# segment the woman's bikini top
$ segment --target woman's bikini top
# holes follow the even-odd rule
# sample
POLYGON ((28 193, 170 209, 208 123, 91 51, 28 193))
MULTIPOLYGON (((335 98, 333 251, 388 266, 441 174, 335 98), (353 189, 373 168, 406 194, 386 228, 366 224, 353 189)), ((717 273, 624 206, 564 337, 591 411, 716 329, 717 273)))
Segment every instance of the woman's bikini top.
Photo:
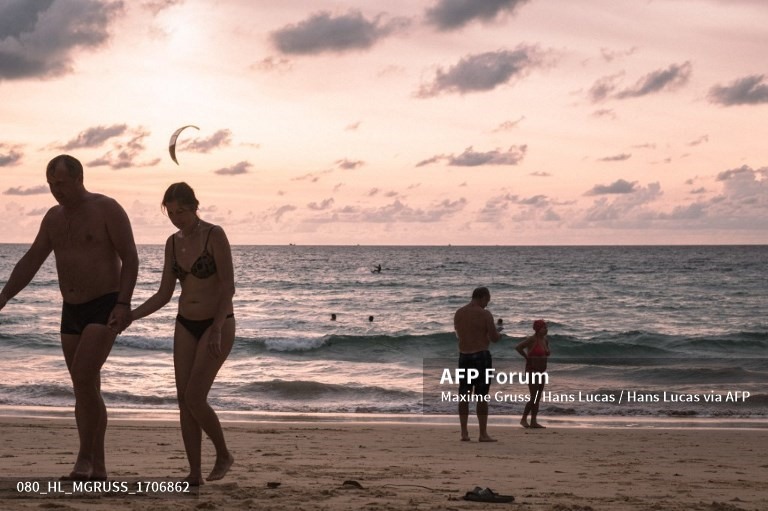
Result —
POLYGON ((543 342, 541 342, 537 339, 534 344, 529 350, 528 357, 547 357, 548 355, 546 349, 543 345, 543 342))
POLYGON ((173 243, 173 261, 172 270, 180 281, 183 282, 187 275, 191 274, 197 278, 202 279, 208 278, 215 274, 217 270, 215 261, 213 257, 207 250, 208 242, 213 227, 210 227, 203 251, 193 264, 189 271, 184 270, 178 263, 176 258, 175 243, 175 236, 172 237, 173 243))

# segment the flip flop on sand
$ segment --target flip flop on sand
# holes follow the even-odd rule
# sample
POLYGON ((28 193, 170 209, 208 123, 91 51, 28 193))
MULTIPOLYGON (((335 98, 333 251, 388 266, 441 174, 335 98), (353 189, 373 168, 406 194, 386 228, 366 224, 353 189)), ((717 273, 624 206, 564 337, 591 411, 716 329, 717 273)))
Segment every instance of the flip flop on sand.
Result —
POLYGON ((492 503, 508 503, 514 501, 514 496, 497 494, 489 488, 484 488, 476 487, 472 490, 467 492, 463 498, 469 501, 492 503))

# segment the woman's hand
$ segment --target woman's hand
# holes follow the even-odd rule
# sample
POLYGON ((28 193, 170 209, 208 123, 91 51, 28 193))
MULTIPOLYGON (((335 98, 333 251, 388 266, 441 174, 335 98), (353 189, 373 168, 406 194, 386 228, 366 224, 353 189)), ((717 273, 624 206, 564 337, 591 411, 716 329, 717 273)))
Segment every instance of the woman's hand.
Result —
POLYGON ((213 358, 218 358, 221 354, 221 330, 213 326, 208 329, 206 333, 208 346, 207 346, 209 355, 213 358))

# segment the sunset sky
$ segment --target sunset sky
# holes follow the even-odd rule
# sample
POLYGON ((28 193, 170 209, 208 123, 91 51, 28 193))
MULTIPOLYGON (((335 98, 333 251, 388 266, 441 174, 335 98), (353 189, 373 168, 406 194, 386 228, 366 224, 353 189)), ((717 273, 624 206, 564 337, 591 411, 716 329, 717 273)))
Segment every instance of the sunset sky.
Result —
POLYGON ((261 0, 182 1, 0 0, 0 242, 31 242, 46 210, 55 204, 45 182, 45 165, 55 154, 70 153, 85 164, 85 188, 117 198, 129 214, 138 243, 162 243, 174 228, 158 207, 163 193, 170 183, 187 180, 197 191, 203 218, 223 226, 233 244, 543 245, 768 243, 768 2, 757 0, 397 0, 378 1, 261 0), (177 141, 178 166, 168 155, 168 140, 175 129, 190 124, 177 141))

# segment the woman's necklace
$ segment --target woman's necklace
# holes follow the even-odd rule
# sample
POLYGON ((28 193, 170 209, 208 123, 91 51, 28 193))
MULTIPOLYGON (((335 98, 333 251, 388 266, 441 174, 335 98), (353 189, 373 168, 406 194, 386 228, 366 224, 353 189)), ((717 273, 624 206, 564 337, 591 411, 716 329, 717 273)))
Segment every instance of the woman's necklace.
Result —
MULTIPOLYGON (((196 224, 191 228, 189 232, 185 234, 182 229, 179 233, 180 240, 181 239, 188 238, 197 232, 201 222, 201 221, 198 217, 196 224)), ((186 252, 186 247, 182 244, 181 249, 182 252, 186 252)))

